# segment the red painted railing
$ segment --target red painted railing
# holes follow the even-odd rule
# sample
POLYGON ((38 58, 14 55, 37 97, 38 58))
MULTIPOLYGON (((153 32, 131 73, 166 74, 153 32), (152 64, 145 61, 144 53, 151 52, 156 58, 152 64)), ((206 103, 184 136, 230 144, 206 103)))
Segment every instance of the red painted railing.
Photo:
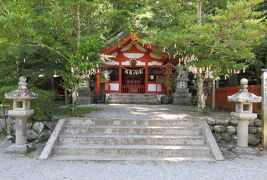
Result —
POLYGON ((124 84, 126 85, 122 85, 122 93, 127 93, 140 94, 144 94, 145 92, 145 86, 141 84, 142 85, 136 84, 138 85, 134 84, 124 84))
MULTIPOLYGON (((220 88, 216 89, 216 104, 215 102, 216 107, 222 108, 225 109, 235 109, 235 103, 231 102, 230 103, 227 99, 227 96, 233 95, 235 93, 239 92, 240 87, 228 87, 224 88, 220 88)), ((261 95, 261 86, 259 85, 252 85, 248 87, 248 91, 255 94, 259 96, 261 95)), ((261 110, 261 103, 254 103, 253 108, 254 112, 257 112, 261 110)), ((207 98, 206 102, 209 107, 211 104, 212 99, 210 94, 207 98)))

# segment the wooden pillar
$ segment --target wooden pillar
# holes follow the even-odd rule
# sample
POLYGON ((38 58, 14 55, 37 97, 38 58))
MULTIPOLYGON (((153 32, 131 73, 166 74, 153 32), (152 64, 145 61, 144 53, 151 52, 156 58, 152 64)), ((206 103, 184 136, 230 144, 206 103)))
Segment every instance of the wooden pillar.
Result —
POLYGON ((170 92, 170 78, 169 80, 170 76, 168 73, 166 76, 166 95, 169 96, 170 92))
POLYGON ((119 93, 122 93, 122 70, 121 63, 120 61, 119 70, 119 93))
POLYGON ((145 70, 145 94, 149 93, 148 92, 148 64, 146 61, 145 70))
POLYGON ((96 74, 97 79, 96 82, 96 95, 99 95, 100 93, 100 88, 101 84, 100 83, 101 74, 102 73, 98 72, 96 74))

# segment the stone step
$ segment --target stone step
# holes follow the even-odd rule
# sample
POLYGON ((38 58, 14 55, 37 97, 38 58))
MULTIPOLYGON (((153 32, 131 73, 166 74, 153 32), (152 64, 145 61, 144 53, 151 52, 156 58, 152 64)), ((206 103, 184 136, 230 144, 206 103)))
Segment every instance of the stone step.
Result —
POLYGON ((210 157, 211 153, 209 147, 205 146, 189 146, 191 145, 183 146, 177 146, 155 145, 101 145, 97 144, 91 145, 69 144, 65 144, 61 145, 54 146, 54 154, 57 155, 96 155, 129 156, 135 156, 168 157, 210 157))
POLYGON ((157 95, 153 94, 136 94, 122 93, 121 94, 117 93, 113 93, 108 95, 110 97, 137 97, 137 98, 141 97, 148 98, 157 97, 157 95))
POLYGON ((173 136, 151 135, 130 135, 126 136, 118 135, 80 135, 67 134, 63 135, 60 135, 58 143, 63 144, 69 144, 73 143, 80 144, 107 144, 116 145, 114 144, 123 145, 135 145, 133 144, 139 145, 143 144, 150 145, 204 145, 205 143, 204 138, 201 136, 173 136))
POLYGON ((123 102, 128 102, 126 103, 131 104, 134 103, 132 104, 136 103, 134 104, 139 103, 149 103, 147 104, 152 103, 156 103, 156 104, 160 103, 156 100, 150 100, 142 99, 138 100, 132 99, 126 98, 128 99, 110 99, 106 100, 109 102, 113 102, 116 103, 114 102, 118 103, 123 102))
POLYGON ((160 104, 160 102, 157 97, 157 95, 151 94, 109 94, 106 99, 106 103, 113 103, 130 104, 160 104))
POLYGON ((160 104, 160 102, 156 101, 149 101, 145 100, 141 101, 136 101, 129 99, 127 100, 107 100, 106 103, 111 104, 146 104, 151 105, 160 104))
POLYGON ((190 161, 215 161, 215 159, 210 157, 159 157, 143 156, 137 155, 139 156, 122 156, 102 155, 55 155, 57 156, 52 156, 51 159, 54 160, 75 161, 79 160, 80 161, 169 161, 173 162, 190 161))
POLYGON ((132 119, 134 120, 128 119, 129 120, 123 119, 96 119, 82 118, 76 119, 78 118, 74 119, 68 119, 68 122, 67 120, 66 125, 75 125, 80 126, 93 125, 107 125, 105 126, 112 125, 121 125, 126 126, 130 125, 153 126, 159 126, 157 125, 164 126, 193 126, 198 125, 198 122, 194 120, 190 119, 182 119, 168 120, 157 119, 145 120, 139 119, 141 120, 132 119))
POLYGON ((114 101, 124 101, 131 100, 140 102, 145 101, 150 101, 155 102, 153 101, 157 102, 157 99, 152 98, 154 99, 148 98, 142 98, 138 99, 134 98, 122 97, 124 98, 110 98, 107 100, 114 101))
POLYGON ((112 99, 130 99, 128 98, 132 99, 141 100, 145 99, 150 100, 148 99, 153 100, 157 99, 157 96, 153 95, 154 96, 147 96, 137 95, 131 96, 120 95, 116 96, 110 96, 107 98, 112 99))
POLYGON ((131 135, 129 134, 140 135, 142 134, 159 135, 201 135, 201 128, 199 127, 195 127, 187 126, 189 127, 183 126, 185 127, 175 126, 171 127, 157 126, 96 126, 92 125, 94 126, 65 126, 63 130, 62 128, 62 133, 73 134, 124 134, 131 135))

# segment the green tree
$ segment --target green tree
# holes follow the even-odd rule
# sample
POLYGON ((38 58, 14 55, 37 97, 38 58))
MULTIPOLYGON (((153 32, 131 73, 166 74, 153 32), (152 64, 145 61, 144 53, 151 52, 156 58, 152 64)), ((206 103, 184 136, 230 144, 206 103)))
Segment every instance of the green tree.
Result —
POLYGON ((254 45, 259 43, 260 38, 265 34, 266 24, 262 23, 258 19, 262 13, 252 11, 252 8, 260 1, 241 1, 227 2, 214 7, 204 7, 205 1, 199 0, 190 2, 174 1, 169 0, 165 2, 161 1, 152 7, 152 13, 151 18, 146 23, 150 25, 154 32, 152 32, 154 42, 171 54, 176 54, 176 56, 189 56, 193 55, 197 57, 197 60, 189 63, 186 65, 196 68, 198 109, 203 112, 205 105, 205 95, 203 91, 203 82, 208 70, 215 77, 222 75, 229 75, 231 72, 240 70, 247 67, 244 60, 251 61, 255 59, 255 55, 251 51, 254 45), (172 8, 164 9, 162 3, 168 3, 172 8), (153 9, 158 9, 163 7, 159 12, 155 13, 153 9), (150 24, 156 21, 160 23, 150 24))
MULTIPOLYGON (((112 30, 112 25, 110 25, 110 16, 115 16, 112 6, 108 1, 102 0, 89 1, 83 0, 57 1, 59 0, 39 1, 35 0, 7 1, 1 0, 0 21, 0 25, 5 28, 0 30, 1 39, 0 44, 6 50, 10 50, 1 59, 0 63, 11 65, 10 71, 14 72, 15 76, 22 74, 36 75, 36 73, 49 74, 53 74, 55 70, 59 71, 58 74, 64 76, 64 86, 72 92, 77 89, 82 80, 81 75, 85 73, 89 70, 96 67, 101 61, 98 53, 101 47, 103 47, 104 37, 108 35, 112 30), (15 63, 9 63, 8 59, 14 59, 15 63), (17 54, 16 58, 13 57, 17 54)), ((6 71, 1 69, 0 74, 6 71)))

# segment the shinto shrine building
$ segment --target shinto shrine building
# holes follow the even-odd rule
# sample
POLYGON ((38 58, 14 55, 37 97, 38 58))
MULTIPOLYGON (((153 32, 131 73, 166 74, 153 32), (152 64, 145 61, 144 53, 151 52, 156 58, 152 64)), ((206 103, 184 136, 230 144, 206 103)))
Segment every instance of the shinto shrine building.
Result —
POLYGON ((106 94, 109 93, 121 93, 144 94, 169 94, 169 81, 167 77, 171 74, 172 68, 165 65, 163 59, 153 51, 157 48, 153 45, 141 44, 140 41, 143 37, 135 33, 131 33, 114 43, 102 51, 101 50, 101 54, 109 58, 105 58, 105 66, 101 66, 99 71, 96 75, 97 79, 96 88, 96 93, 98 94, 101 92, 106 94), (103 73, 107 73, 109 77, 108 80, 102 80, 103 73))

